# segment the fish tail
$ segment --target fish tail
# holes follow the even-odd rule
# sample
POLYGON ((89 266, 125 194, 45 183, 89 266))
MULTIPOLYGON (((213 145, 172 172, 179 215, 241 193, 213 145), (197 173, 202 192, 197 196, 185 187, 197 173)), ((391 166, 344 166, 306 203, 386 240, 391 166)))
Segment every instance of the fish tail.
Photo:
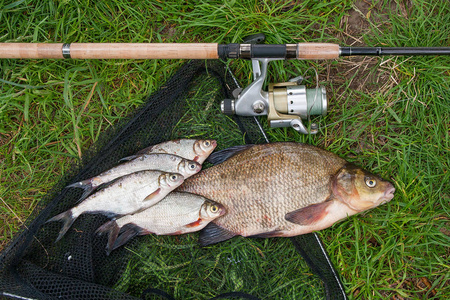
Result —
POLYGON ((87 198, 92 192, 95 188, 92 182, 92 179, 88 179, 86 180, 85 180, 68 185, 66 188, 72 188, 70 187, 77 188, 81 188, 84 190, 82 195, 80 199, 77 200, 77 202, 79 202, 87 198))
POLYGON ((64 222, 63 226, 60 231, 56 240, 55 243, 59 241, 66 233, 68 230, 72 225, 76 219, 76 218, 73 217, 72 212, 73 211, 69 210, 57 215, 50 219, 46 221, 46 223, 54 221, 58 221, 62 220, 64 222))
POLYGON ((123 226, 120 234, 114 243, 112 250, 116 249, 126 243, 134 237, 138 235, 143 234, 143 229, 138 226, 134 224, 130 223, 123 226))
POLYGON ((107 222, 98 228, 95 232, 96 234, 101 235, 104 233, 108 233, 108 242, 106 248, 106 255, 107 253, 108 257, 112 250, 114 250, 113 246, 115 243, 118 236, 119 232, 120 229, 115 220, 112 220, 107 222))

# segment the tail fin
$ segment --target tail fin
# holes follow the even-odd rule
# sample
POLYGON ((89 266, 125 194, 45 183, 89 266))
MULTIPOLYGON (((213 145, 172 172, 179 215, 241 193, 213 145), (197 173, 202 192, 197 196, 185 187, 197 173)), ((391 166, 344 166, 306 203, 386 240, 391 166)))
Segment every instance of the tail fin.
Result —
POLYGON ((61 229, 55 242, 58 242, 65 234, 72 225, 76 218, 73 218, 71 210, 69 210, 59 214, 48 220, 47 221, 46 223, 49 222, 62 220, 64 223, 62 228, 61 229))
POLYGON ((138 235, 143 234, 145 230, 144 230, 140 227, 132 223, 130 223, 123 226, 120 231, 120 235, 116 240, 111 250, 114 250, 128 242, 129 240, 138 235))
POLYGON ((82 181, 71 184, 66 187, 67 188, 72 188, 70 187, 77 188, 82 188, 84 191, 80 199, 77 200, 77 202, 80 202, 88 197, 96 187, 93 186, 91 178, 86 180, 82 181))
POLYGON ((113 246, 115 243, 119 233, 120 228, 118 226, 116 220, 112 220, 107 222, 98 228, 95 232, 96 233, 100 235, 104 233, 108 233, 109 234, 108 238, 108 242, 106 248, 106 254, 109 255, 111 251, 115 249, 113 246))

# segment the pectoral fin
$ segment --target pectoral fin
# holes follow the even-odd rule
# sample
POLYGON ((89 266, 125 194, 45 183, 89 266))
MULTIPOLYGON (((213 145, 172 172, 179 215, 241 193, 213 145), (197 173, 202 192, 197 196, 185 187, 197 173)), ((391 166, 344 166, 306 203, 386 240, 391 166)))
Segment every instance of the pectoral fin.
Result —
POLYGON ((327 209, 330 204, 331 206, 331 200, 326 202, 318 203, 290 212, 285 215, 285 219, 290 222, 301 225, 306 226, 313 225, 324 218, 328 214, 327 209))
POLYGON ((159 187, 156 191, 145 197, 145 200, 144 198, 143 202, 152 201, 159 193, 161 189, 159 187))
POLYGON ((202 220, 201 218, 197 218, 199 219, 195 221, 184 226, 191 228, 196 227, 197 227, 201 225, 202 220))

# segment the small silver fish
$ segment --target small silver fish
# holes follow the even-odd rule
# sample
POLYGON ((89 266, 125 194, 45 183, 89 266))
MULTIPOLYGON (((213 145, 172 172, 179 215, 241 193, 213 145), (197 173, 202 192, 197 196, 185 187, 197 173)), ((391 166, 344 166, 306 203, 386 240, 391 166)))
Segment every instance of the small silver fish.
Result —
POLYGON ((101 185, 109 182, 115 179, 135 172, 147 170, 156 170, 181 174, 185 179, 197 173, 201 170, 201 164, 198 163, 192 160, 188 160, 176 155, 162 153, 160 154, 151 154, 139 156, 132 160, 125 162, 102 173, 96 176, 67 186, 68 187, 84 188, 84 192, 80 200, 80 201, 87 197, 91 192, 101 185))
POLYGON ((110 221, 101 226, 97 231, 98 234, 109 233, 107 248, 107 255, 111 251, 121 246, 137 235, 155 234, 158 235, 176 235, 198 231, 205 227, 209 222, 222 215, 225 214, 225 209, 222 205, 209 200, 201 196, 188 193, 173 192, 168 195, 162 200, 156 204, 144 210, 134 214, 124 216, 115 220, 110 221))
POLYGON ((76 206, 48 220, 47 222, 62 220, 64 224, 60 232, 56 241, 60 240, 78 217, 84 213, 101 213, 110 217, 121 215, 131 214, 154 205, 162 199, 171 191, 182 184, 185 178, 181 175, 176 173, 169 173, 160 171, 148 170, 129 174, 119 178, 104 188, 91 195, 82 202, 76 206))
POLYGON ((215 140, 206 140, 184 139, 175 140, 169 141, 148 147, 141 150, 134 155, 126 157, 121 160, 129 160, 134 159, 139 156, 146 154, 157 153, 164 153, 177 155, 187 159, 196 161, 201 165, 211 153, 216 148, 217 144, 215 140))

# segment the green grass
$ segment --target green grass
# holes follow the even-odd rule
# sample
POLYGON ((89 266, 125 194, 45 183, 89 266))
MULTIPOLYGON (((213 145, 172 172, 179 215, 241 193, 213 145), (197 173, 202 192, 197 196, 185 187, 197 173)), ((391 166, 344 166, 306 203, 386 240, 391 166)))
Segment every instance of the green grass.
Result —
MULTIPOLYGON (((299 135, 291 129, 268 128, 265 119, 260 119, 271 141, 297 141, 318 145, 392 181, 397 189, 395 197, 390 203, 337 224, 319 233, 334 264, 341 274, 350 299, 450 299, 449 231, 450 195, 450 57, 386 57, 382 58, 348 58, 331 61, 292 61, 271 63, 269 77, 273 83, 303 74, 310 66, 317 69, 320 83, 328 89, 329 115, 314 120, 322 127, 316 136, 299 135)), ((202 1, 195 5, 180 1, 91 2, 85 1, 0 1, 0 42, 215 42, 224 43, 239 42, 245 35, 264 32, 269 43, 332 42, 343 45, 424 46, 450 46, 450 4, 447 0, 435 1, 416 0, 411 3, 386 1, 304 1, 297 5, 295 1, 202 1)), ((0 81, 0 238, 3 248, 47 192, 80 158, 81 153, 97 140, 103 131, 134 111, 147 95, 165 83, 184 62, 176 60, 64 60, 4 60, 0 61, 0 81)), ((118 281, 116 288, 137 294, 150 283, 164 282, 173 288, 173 294, 179 298, 191 297, 204 299, 219 292, 242 288, 250 293, 255 288, 242 279, 242 274, 250 274, 263 288, 255 294, 267 299, 273 298, 272 290, 279 288, 289 299, 299 298, 304 287, 314 290, 313 298, 322 296, 315 286, 321 285, 286 241, 277 239, 259 240, 234 239, 221 245, 202 249, 194 246, 196 235, 188 235, 174 243, 171 237, 142 237, 152 246, 151 251, 133 247, 128 272, 135 274, 131 279, 118 281), (202 289, 185 286, 201 284, 196 272, 199 267, 208 272, 202 289), (300 283, 292 269, 307 275, 307 281, 300 283), (187 259, 191 255, 203 257, 200 262, 187 259), (172 250, 171 245, 185 248, 172 250), (275 275, 268 270, 281 270, 275 275)), ((211 105, 207 95, 194 93, 189 102, 190 112, 174 130, 173 135, 194 137, 206 134, 218 140, 220 148, 245 143, 231 118, 220 114, 218 107, 211 105)), ((243 87, 252 81, 250 62, 236 60, 228 63, 243 87)), ((308 85, 316 85, 314 70, 306 72, 308 85)))

